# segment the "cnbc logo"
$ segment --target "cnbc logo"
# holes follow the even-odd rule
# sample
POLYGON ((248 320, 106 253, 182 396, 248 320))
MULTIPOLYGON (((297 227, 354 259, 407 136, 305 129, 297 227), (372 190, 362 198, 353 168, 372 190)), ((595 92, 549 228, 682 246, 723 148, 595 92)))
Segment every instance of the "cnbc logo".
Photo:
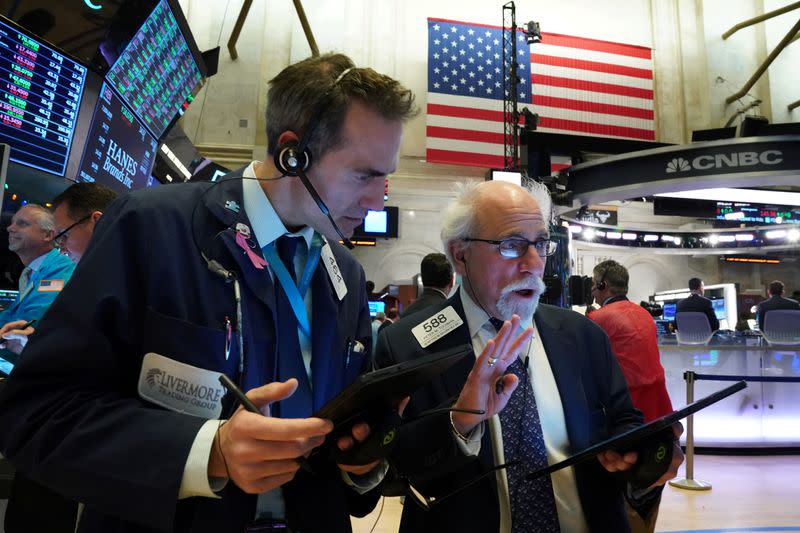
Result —
POLYGON ((666 164, 666 173, 687 172, 691 170, 709 170, 729 168, 738 168, 759 165, 777 165, 783 161, 783 153, 779 150, 766 150, 761 152, 749 151, 700 155, 690 160, 680 157, 673 158, 666 164))

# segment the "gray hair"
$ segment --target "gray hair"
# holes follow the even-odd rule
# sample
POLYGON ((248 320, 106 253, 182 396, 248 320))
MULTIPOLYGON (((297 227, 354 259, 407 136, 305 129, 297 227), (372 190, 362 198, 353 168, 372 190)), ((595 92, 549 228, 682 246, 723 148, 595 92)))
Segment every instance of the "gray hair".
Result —
POLYGON ((55 231, 55 221, 52 213, 49 209, 37 204, 29 203, 19 208, 21 209, 25 208, 32 209, 38 213, 37 222, 40 228, 44 231, 55 231))
MULTIPOLYGON (((476 202, 478 198, 478 188, 482 182, 461 182, 455 186, 455 199, 448 205, 443 214, 440 235, 447 258, 450 263, 454 264, 449 248, 449 243, 471 236, 475 229, 476 202)), ((523 187, 534 199, 540 207, 545 225, 549 226, 552 221, 552 203, 548 189, 545 185, 532 179, 526 179, 523 187)))

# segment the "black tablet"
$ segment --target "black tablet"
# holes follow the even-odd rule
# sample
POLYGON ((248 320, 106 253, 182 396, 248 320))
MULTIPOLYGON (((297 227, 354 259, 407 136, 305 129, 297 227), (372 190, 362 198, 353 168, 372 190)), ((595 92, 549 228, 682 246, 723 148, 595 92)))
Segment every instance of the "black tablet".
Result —
POLYGON ((464 344, 456 347, 413 360, 399 363, 379 370, 363 374, 338 395, 329 401, 316 412, 314 416, 331 420, 336 427, 355 420, 371 410, 383 410, 394 405, 423 385, 429 382, 466 356, 474 353, 471 345, 464 344))
POLYGON ((593 457, 602 452, 609 450, 614 450, 625 452, 636 449, 637 443, 642 439, 668 428, 674 423, 742 390, 747 386, 745 381, 739 381, 734 384, 650 422, 627 431, 590 447, 555 464, 531 472, 526 475, 527 479, 534 479, 576 464, 593 457))

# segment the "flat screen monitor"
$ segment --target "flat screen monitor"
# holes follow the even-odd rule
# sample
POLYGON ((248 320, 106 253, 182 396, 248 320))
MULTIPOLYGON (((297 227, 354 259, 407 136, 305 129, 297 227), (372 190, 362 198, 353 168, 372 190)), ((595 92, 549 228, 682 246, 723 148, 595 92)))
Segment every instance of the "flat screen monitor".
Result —
POLYGON ((381 211, 368 211, 363 223, 354 230, 354 237, 378 237, 397 238, 398 234, 398 226, 399 210, 397 207, 387 206, 381 211))
POLYGON ((670 326, 672 321, 664 319, 656 319, 655 322, 657 330, 657 335, 661 336, 666 335, 672 333, 670 326))
POLYGON ((385 303, 381 301, 370 301, 368 302, 370 314, 371 317, 375 317, 378 312, 385 312, 385 303))
POLYGON ((663 319, 671 321, 675 320, 676 303, 665 303, 663 306, 663 319))
POLYGON ((7 309, 15 302, 18 295, 19 291, 15 290, 0 290, 0 310, 4 310, 7 309))
POLYGON ((183 32, 168 2, 160 0, 108 73, 106 79, 156 138, 160 138, 176 118, 182 115, 202 85, 204 74, 199 67, 191 46, 183 32))
POLYGON ((0 71, 2 78, 0 85, 0 143, 8 143, 11 147, 10 159, 17 163, 59 176, 64 176, 75 129, 87 71, 85 67, 69 58, 9 21, 0 18, 0 71))
POLYGON ((157 141, 138 120, 127 106, 119 99, 110 86, 104 84, 101 89, 86 143, 77 181, 101 183, 121 193, 147 186, 155 159, 157 147, 157 141))
POLYGON ((726 312, 725 301, 722 297, 718 299, 712 299, 712 305, 715 315, 718 320, 722 320, 727 318, 726 312))

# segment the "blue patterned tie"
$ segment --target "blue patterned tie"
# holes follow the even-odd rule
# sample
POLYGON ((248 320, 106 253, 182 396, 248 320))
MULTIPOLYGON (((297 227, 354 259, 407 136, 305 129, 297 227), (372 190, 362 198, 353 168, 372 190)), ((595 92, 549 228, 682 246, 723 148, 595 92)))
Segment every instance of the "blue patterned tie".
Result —
MULTIPOLYGON (((512 533, 547 533, 560 532, 559 524, 551 480, 549 475, 533 480, 525 480, 526 472, 547 466, 547 455, 539 416, 534 395, 528 377, 527 369, 521 359, 517 358, 508 368, 507 372, 516 374, 519 379, 519 384, 505 408, 499 414, 501 424, 505 462, 519 462, 518 465, 507 469, 512 521, 512 533)), ((496 330, 503 325, 501 321, 491 317, 490 321, 496 330)))

